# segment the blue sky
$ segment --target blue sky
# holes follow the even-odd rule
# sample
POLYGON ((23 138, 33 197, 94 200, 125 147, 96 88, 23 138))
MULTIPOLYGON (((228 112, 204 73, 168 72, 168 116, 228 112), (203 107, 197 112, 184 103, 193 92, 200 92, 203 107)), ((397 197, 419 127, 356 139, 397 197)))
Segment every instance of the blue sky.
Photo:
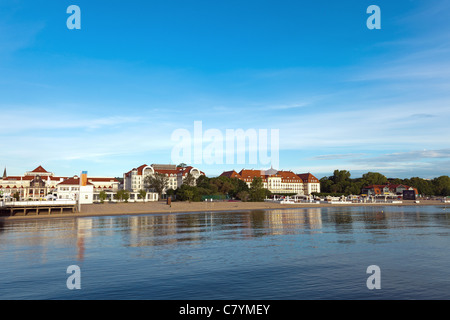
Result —
MULTIPOLYGON (((170 163, 175 142, 171 140, 172 133, 179 128, 193 132, 194 121, 202 121, 204 130, 215 129, 225 133, 226 129, 279 129, 279 168, 299 172, 311 172, 319 177, 332 174, 335 169, 350 170, 354 178, 368 171, 380 172, 390 177, 433 177, 450 174, 450 2, 443 0, 418 1, 413 0, 275 1, 167 1, 5 0, 0 3, 0 124, 1 136, 0 168, 6 167, 10 175, 17 175, 41 165, 58 175, 74 175, 85 169, 92 176, 118 176, 141 164, 170 163), (81 30, 68 30, 66 8, 73 3, 81 8, 81 30), (381 8, 381 30, 368 30, 366 8, 373 3, 381 8)), ((213 177, 225 170, 262 167, 257 164, 221 164, 191 163, 213 177)))

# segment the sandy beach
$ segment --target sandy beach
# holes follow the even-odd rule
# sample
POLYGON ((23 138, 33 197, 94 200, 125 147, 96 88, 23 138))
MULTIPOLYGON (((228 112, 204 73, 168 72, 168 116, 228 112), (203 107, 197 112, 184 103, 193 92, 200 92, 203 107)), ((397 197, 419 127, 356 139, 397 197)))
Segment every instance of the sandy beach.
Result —
POLYGON ((69 217, 103 216, 122 215, 151 214, 173 213, 196 212, 225 211, 242 211, 280 209, 306 208, 329 207, 358 206, 413 206, 436 205, 450 206, 450 203, 444 203, 440 201, 432 200, 421 200, 419 204, 412 201, 403 201, 403 203, 354 203, 332 204, 323 203, 317 204, 310 203, 288 204, 283 204, 267 202, 192 202, 172 202, 170 206, 165 201, 141 203, 110 203, 81 205, 81 212, 66 212, 62 214, 42 214, 38 215, 34 214, 30 214, 26 216, 20 215, 9 217, 0 217, 0 219, 17 219, 69 217))

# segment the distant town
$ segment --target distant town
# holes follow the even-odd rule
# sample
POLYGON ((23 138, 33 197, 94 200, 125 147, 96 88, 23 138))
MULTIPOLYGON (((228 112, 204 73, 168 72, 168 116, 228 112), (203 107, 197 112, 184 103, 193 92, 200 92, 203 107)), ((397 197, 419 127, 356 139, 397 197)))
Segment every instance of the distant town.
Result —
POLYGON ((244 201, 263 201, 269 199, 293 198, 310 200, 320 197, 375 198, 380 197, 396 199, 408 198, 413 199, 420 196, 450 196, 450 177, 444 176, 430 180, 418 178, 404 179, 389 179, 379 173, 370 172, 357 179, 351 179, 349 171, 335 170, 333 176, 318 179, 312 173, 295 173, 291 171, 277 170, 272 168, 268 170, 243 169, 239 171, 225 171, 220 176, 209 178, 198 168, 184 164, 175 165, 167 164, 144 164, 123 174, 123 177, 90 177, 87 172, 69 177, 56 175, 40 166, 21 175, 8 175, 6 167, 0 179, 0 201, 48 201, 75 200, 82 204, 90 204, 98 202, 143 202, 167 199, 186 201, 206 201, 230 199, 244 201))

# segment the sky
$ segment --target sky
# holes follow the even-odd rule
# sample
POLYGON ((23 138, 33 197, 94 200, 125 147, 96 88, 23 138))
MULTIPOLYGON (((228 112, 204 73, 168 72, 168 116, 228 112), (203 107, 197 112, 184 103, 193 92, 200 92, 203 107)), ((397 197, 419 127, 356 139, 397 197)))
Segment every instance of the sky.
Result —
POLYGON ((299 173, 310 172, 319 177, 332 175, 334 170, 349 170, 354 178, 370 171, 401 178, 417 177, 432 178, 450 174, 450 4, 448 0, 345 0, 341 1, 231 0, 224 1, 176 0, 159 1, 77 0, 1 0, 0 8, 0 169, 6 168, 9 175, 20 175, 41 165, 56 175, 70 176, 86 170, 90 176, 118 176, 143 164, 163 163, 178 164, 173 152, 181 144, 191 151, 182 154, 184 162, 214 176, 228 170, 275 168, 299 173), (215 160, 220 158, 219 147, 228 130, 256 131, 258 141, 264 141, 262 132, 278 134, 278 140, 268 146, 277 161, 250 160, 250 150, 261 148, 253 143, 235 150, 236 160, 204 161, 213 146, 215 160), (68 29, 67 20, 71 17, 66 8, 76 4, 81 10, 81 29, 68 29), (366 22, 372 16, 366 10, 371 4, 380 7, 381 29, 368 29, 366 22), (191 137, 182 141, 173 138, 180 130, 191 137), (203 160, 194 159, 194 145, 199 146, 203 160), (244 162, 237 160, 238 151, 248 156, 244 162), (201 135, 195 135, 195 123, 201 123, 201 135))

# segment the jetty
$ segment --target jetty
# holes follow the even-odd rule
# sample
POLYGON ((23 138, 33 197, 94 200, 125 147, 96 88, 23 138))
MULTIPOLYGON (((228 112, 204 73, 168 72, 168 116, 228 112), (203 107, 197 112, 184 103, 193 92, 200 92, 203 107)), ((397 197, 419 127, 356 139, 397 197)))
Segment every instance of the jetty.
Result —
POLYGON ((63 214, 65 212, 69 211, 73 213, 78 211, 77 201, 73 200, 46 200, 42 201, 0 201, 0 216, 14 216, 19 215, 23 216, 32 215, 44 215, 42 214, 50 215, 53 213, 63 214))

